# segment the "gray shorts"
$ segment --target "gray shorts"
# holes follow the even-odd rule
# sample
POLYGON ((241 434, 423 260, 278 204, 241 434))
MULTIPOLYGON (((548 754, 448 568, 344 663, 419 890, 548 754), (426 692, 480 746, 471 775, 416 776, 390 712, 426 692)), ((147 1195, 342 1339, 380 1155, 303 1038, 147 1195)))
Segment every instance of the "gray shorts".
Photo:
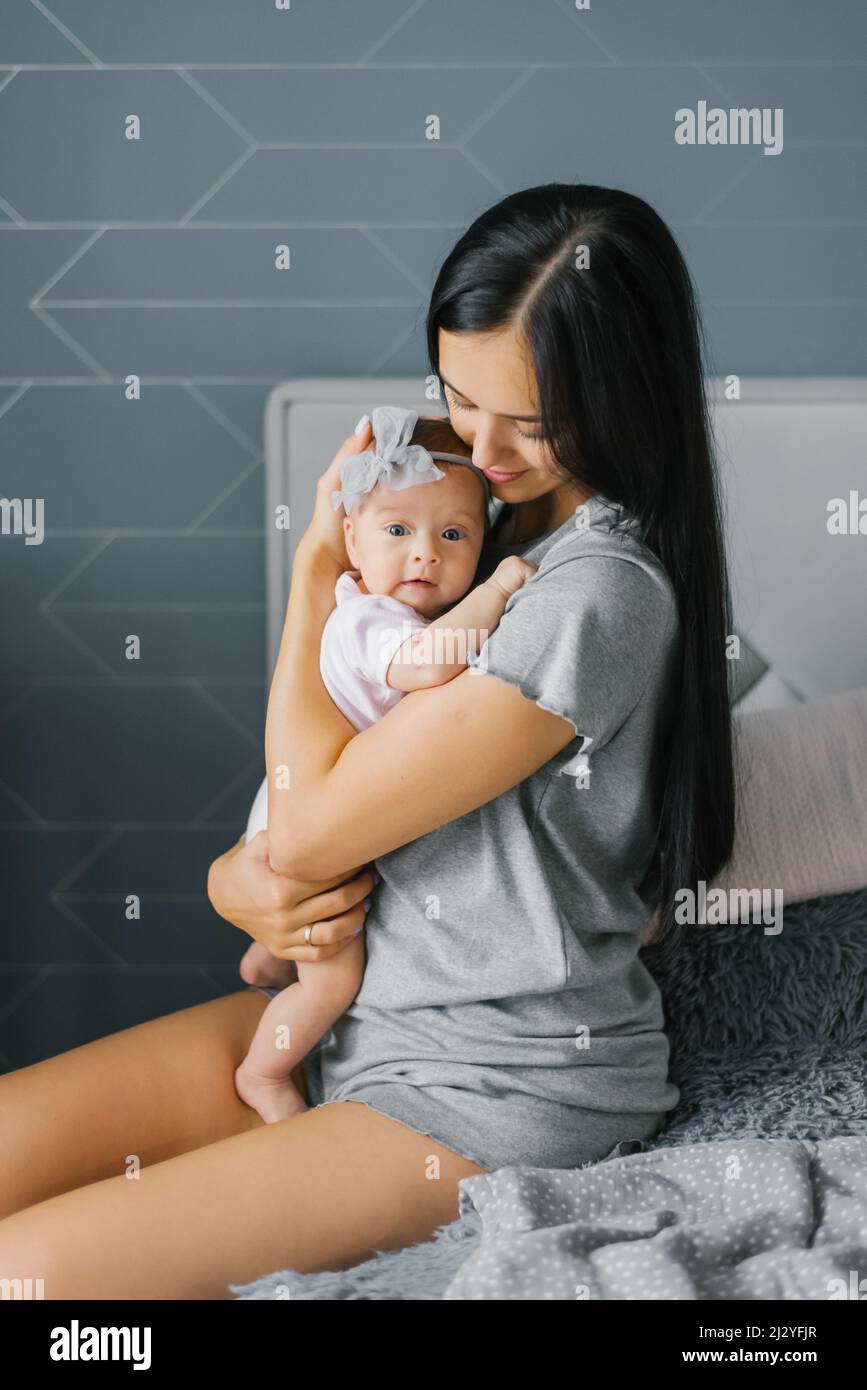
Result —
MULTIPOLYGON (((490 1151, 472 1153, 466 1143, 479 1147, 477 1137, 468 1141, 461 1134, 461 1120, 456 1112, 454 1129, 443 1118, 431 1129, 426 1127, 428 1108, 442 1116, 448 1113, 442 1103, 431 1105, 426 1089, 409 1085, 373 1081, 362 1090, 355 1089, 351 1096, 326 1100, 316 1054, 328 1038, 327 1033, 305 1057, 302 1063, 310 1106, 314 1108, 348 1099, 366 1104, 371 1109, 406 1126, 488 1171, 507 1166, 522 1166, 528 1163, 519 1138, 492 1140, 490 1151)), ((561 1152, 552 1150, 549 1162, 537 1157, 530 1166, 558 1168, 576 1167, 647 1150, 667 1117, 666 1112, 620 1113, 586 1109, 582 1121, 582 1141, 579 1149, 571 1148, 567 1160, 561 1152)), ((479 1094, 474 1100, 476 1119, 480 1110, 490 1111, 492 1121, 501 1102, 496 1096, 479 1094)), ((272 999, 280 990, 269 987, 250 986, 272 999)), ((497 1124, 491 1123, 492 1134, 497 1132, 497 1124)), ((476 1123, 473 1133, 477 1136, 479 1127, 476 1123)))

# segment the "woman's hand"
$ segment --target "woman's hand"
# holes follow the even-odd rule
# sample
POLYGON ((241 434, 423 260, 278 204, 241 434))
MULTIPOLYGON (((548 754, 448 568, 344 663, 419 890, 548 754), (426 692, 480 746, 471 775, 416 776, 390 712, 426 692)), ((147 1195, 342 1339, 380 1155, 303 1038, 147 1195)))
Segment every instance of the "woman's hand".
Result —
POLYGON ((329 880, 305 882, 275 873, 269 865, 267 831, 260 831, 249 844, 243 839, 211 864, 208 879, 208 896, 217 913, 267 948, 278 959, 300 961, 321 961, 339 952, 363 929, 366 912, 364 901, 371 893, 376 881, 373 868, 355 869, 329 880), (304 945, 304 927, 314 923, 313 945, 304 945))
POLYGON ((346 514, 342 506, 336 512, 330 495, 341 487, 340 468, 345 459, 366 450, 372 438, 372 426, 370 420, 364 415, 360 433, 354 433, 346 439, 317 483, 316 497, 313 517, 299 544, 306 550, 328 554, 338 565, 341 571, 349 569, 351 565, 345 547, 343 522, 346 514))

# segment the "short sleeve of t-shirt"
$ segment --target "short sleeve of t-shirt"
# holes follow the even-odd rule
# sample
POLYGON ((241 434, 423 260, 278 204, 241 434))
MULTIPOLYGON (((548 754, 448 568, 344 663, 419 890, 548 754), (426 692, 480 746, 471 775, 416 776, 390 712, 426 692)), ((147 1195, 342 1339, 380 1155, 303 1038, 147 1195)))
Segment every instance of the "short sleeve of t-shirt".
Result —
POLYGON ((669 586, 638 562, 614 556, 593 553, 568 558, 545 571, 544 561, 534 577, 509 598, 499 624, 468 665, 510 683, 544 709, 567 719, 584 739, 580 750, 599 751, 617 732, 636 707, 656 665, 668 649, 676 621, 676 602, 669 586))
POLYGON ((427 627, 429 623, 411 608, 387 596, 372 594, 353 598, 339 609, 339 630, 334 634, 341 642, 345 660, 352 670, 365 681, 385 686, 388 669, 402 643, 414 632, 427 627))

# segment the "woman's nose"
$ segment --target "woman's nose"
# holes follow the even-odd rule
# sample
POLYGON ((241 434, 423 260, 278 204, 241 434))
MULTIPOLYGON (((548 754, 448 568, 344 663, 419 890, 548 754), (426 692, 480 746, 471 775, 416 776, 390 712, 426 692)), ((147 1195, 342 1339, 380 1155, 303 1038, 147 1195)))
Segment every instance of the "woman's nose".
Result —
POLYGON ((472 444, 472 462, 478 469, 491 468, 507 469, 510 462, 510 456, 513 452, 500 432, 496 421, 480 419, 472 444))

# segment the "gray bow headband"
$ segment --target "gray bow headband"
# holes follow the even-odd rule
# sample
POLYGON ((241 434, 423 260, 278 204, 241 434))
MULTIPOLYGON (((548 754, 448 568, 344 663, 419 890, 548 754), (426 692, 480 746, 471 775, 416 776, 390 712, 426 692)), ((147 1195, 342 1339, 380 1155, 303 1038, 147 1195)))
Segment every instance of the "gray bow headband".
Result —
POLYGON ((413 485, 435 481, 447 475, 432 462, 437 458, 471 468, 484 485, 486 501, 490 501, 491 493, 487 477, 465 457, 440 451, 428 451, 424 446, 409 443, 418 420, 418 412, 392 406, 374 407, 372 423, 376 447, 345 459, 341 466, 342 489, 330 493, 335 512, 343 505, 347 516, 351 514, 358 501, 381 481, 388 490, 402 490, 413 485))

